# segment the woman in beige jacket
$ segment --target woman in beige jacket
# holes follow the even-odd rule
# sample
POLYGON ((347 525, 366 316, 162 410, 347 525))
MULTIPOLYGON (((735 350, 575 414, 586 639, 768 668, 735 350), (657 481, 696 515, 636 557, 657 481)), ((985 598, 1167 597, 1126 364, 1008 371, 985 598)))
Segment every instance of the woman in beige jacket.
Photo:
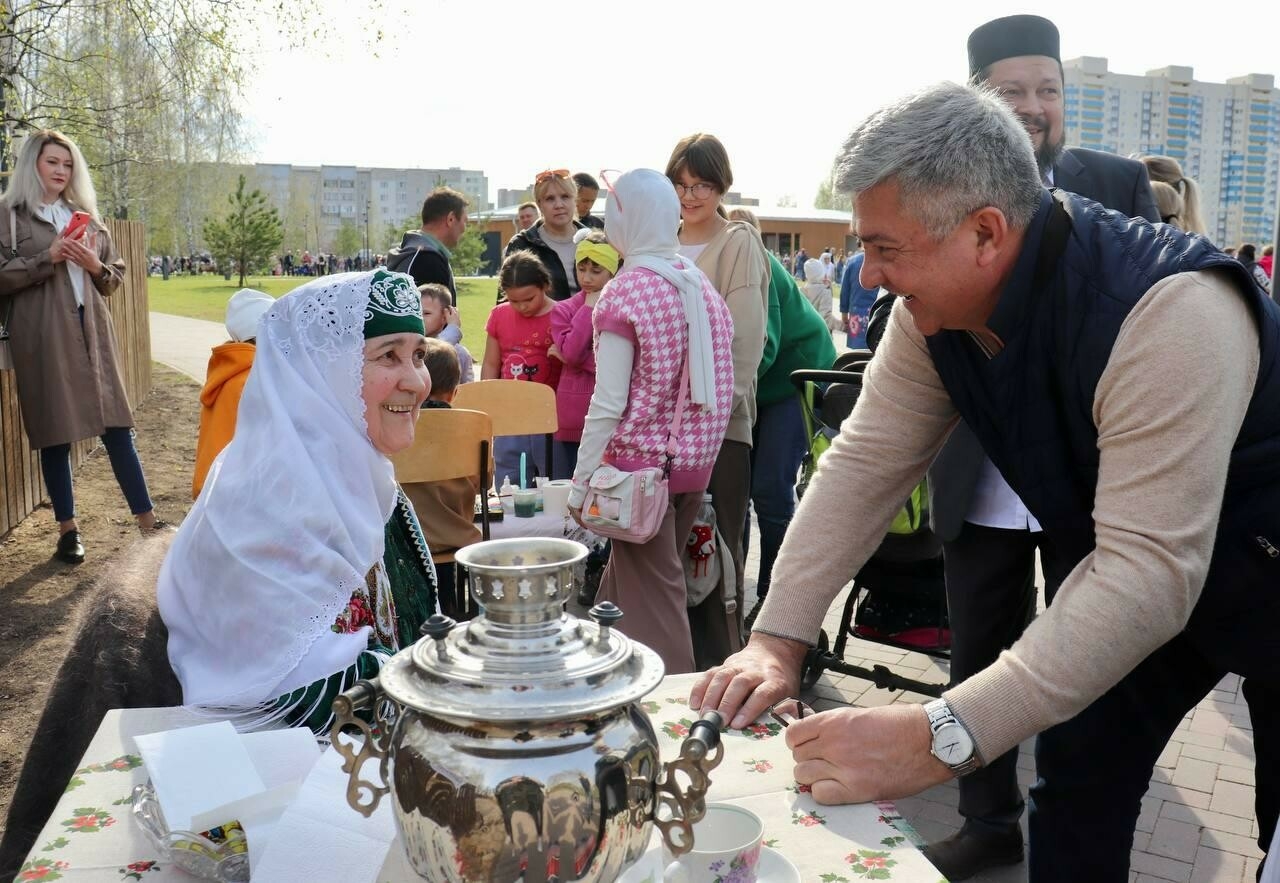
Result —
POLYGON ((726 611, 719 592, 713 592, 704 602, 689 610, 697 667, 701 670, 719 663, 742 646, 744 587, 745 537, 750 490, 752 429, 756 414, 755 391, 757 371, 765 344, 770 272, 767 254, 757 230, 745 221, 729 221, 720 202, 734 181, 724 145, 712 135, 698 133, 682 139, 672 152, 665 171, 680 198, 682 224, 679 236, 681 254, 695 261, 727 303, 734 324, 732 348, 734 383, 733 403, 728 429, 711 476, 710 486, 718 531, 732 554, 736 571, 736 611, 726 611))
POLYGON ((121 284, 125 268, 98 216, 95 193, 80 151, 67 137, 51 129, 30 133, 19 152, 13 177, 0 209, 0 316, 7 316, 20 407, 31 447, 39 450, 43 477, 60 526, 56 557, 71 564, 83 561, 84 549, 76 523, 70 463, 70 444, 89 437, 101 437, 124 495, 141 529, 147 533, 158 526, 132 437, 133 420, 117 361, 115 336, 105 299, 121 284), (82 233, 63 236, 75 211, 92 217, 82 233))

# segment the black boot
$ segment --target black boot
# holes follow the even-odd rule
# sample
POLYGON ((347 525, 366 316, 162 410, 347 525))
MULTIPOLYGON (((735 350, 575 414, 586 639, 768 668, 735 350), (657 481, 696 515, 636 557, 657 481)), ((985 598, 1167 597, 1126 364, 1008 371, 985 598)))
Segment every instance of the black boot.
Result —
POLYGON ((64 562, 74 564, 83 563, 85 556, 85 550, 77 530, 71 530, 61 535, 57 543, 55 557, 64 562))
POLYGON ((1023 838, 1021 829, 1016 824, 1003 830, 972 821, 966 821, 960 831, 950 837, 924 847, 923 852, 926 857, 950 882, 966 880, 984 870, 999 866, 1016 864, 1023 861, 1023 838))

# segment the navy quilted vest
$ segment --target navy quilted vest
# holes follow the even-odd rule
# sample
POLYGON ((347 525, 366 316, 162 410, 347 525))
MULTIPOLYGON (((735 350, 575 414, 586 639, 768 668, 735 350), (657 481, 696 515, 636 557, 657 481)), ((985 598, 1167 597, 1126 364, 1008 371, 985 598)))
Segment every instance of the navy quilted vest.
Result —
MULTIPOLYGON (((1205 595, 1221 573, 1238 572, 1235 557, 1268 554, 1261 540, 1280 546, 1280 308, 1256 286, 1243 266, 1200 237, 1126 217, 1078 195, 1057 191, 1041 205, 1037 220, 1047 212, 1042 238, 1024 247, 1038 249, 1035 283, 1020 303, 1000 305, 1013 319, 1002 353, 989 360, 966 332, 943 331, 926 339, 934 362, 954 403, 1004 477, 1074 565, 1094 549, 1092 509, 1098 473, 1097 428, 1091 419, 1095 390, 1123 321, 1137 302, 1158 281, 1174 273, 1218 267, 1229 274, 1259 322, 1261 359, 1255 389, 1231 458, 1223 516, 1205 595)), ((1212 370, 1212 366, 1187 365, 1187 370, 1212 370)))

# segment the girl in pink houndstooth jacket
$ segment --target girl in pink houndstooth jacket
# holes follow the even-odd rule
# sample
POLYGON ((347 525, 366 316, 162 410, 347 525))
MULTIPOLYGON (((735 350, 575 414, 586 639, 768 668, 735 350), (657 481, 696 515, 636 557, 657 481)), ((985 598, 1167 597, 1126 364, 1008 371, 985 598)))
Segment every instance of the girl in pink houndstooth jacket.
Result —
POLYGON ((640 169, 623 174, 610 189, 605 212, 606 236, 624 259, 623 269, 605 288, 593 312, 598 379, 586 418, 569 505, 578 514, 589 478, 602 462, 629 471, 663 463, 687 360, 689 384, 670 476, 668 509, 658 533, 646 544, 615 542, 598 598, 614 602, 626 612, 625 633, 659 652, 669 673, 694 671, 693 646, 686 613, 686 590, 681 556, 728 424, 733 394, 732 353, 733 326, 727 306, 700 269, 677 255, 680 206, 668 179, 656 171, 640 169))

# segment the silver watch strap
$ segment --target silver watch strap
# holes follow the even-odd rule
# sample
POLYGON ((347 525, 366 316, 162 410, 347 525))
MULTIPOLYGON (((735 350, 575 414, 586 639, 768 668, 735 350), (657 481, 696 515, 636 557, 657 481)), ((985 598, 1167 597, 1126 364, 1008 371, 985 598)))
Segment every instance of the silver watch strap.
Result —
MULTIPOLYGON (((967 730, 950 709, 949 704, 943 699, 939 698, 924 705, 932 733, 936 734, 945 724, 953 723, 967 730)), ((946 764, 957 776, 963 776, 979 768, 980 764, 975 745, 973 751, 967 759, 959 764, 946 764)), ((972 733, 969 737, 972 744, 972 733)))

